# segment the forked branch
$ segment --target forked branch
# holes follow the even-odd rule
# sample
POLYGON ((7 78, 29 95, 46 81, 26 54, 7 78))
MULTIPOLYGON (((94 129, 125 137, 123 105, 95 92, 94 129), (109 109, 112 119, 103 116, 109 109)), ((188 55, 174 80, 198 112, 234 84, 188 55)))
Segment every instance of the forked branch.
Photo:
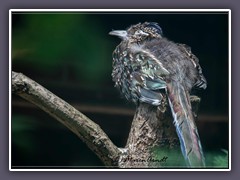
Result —
POLYGON ((118 162, 120 151, 118 147, 116 147, 105 133, 99 126, 83 114, 67 103, 34 81, 27 77, 21 73, 12 72, 12 93, 14 93, 29 101, 37 106, 54 118, 56 119, 78 136, 82 141, 86 143, 89 148, 99 157, 106 166, 118 166, 118 162))
MULTIPOLYGON (((73 107, 31 79, 20 73, 12 72, 12 93, 14 93, 34 104, 49 114, 64 125, 79 137, 102 161, 106 167, 133 168, 164 167, 164 164, 157 162, 162 160, 154 159, 154 155, 151 150, 156 146, 160 148, 174 148, 179 145, 174 126, 172 123, 172 117, 166 107, 166 103, 163 103, 163 107, 152 107, 144 103, 139 105, 136 110, 133 120, 127 143, 124 149, 121 149, 114 145, 113 143, 101 128, 95 123, 73 107)), ((191 100, 193 108, 193 112, 195 117, 197 116, 198 105, 200 101, 199 97, 193 96, 191 100)))

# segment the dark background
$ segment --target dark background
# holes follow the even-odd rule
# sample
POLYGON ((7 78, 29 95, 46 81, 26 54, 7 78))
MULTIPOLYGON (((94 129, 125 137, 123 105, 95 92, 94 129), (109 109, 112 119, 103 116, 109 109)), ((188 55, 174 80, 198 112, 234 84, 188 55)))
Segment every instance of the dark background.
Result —
MULTIPOLYGON (((23 73, 39 83, 74 106, 100 125, 117 146, 125 146, 134 111, 134 106, 123 99, 114 87, 111 79, 112 51, 120 40, 107 34, 113 29, 124 29, 132 24, 147 21, 156 21, 162 27, 164 35, 171 40, 191 46, 194 54, 198 57, 208 84, 207 90, 197 93, 202 99, 198 122, 199 132, 205 151, 210 152, 228 148, 228 44, 228 14, 222 14, 171 13, 151 14, 141 13, 121 14, 99 13, 91 14, 87 13, 81 14, 74 13, 68 14, 33 14, 13 13, 12 18, 12 70, 23 73)), ((12 108, 12 166, 102 166, 101 162, 74 134, 40 110, 27 102, 13 95, 12 108)))

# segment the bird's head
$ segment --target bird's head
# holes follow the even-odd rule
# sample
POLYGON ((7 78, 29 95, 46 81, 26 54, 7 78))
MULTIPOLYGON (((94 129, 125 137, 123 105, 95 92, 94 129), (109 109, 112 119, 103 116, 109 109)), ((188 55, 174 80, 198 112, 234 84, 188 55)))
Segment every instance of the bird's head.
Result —
POLYGON ((126 40, 135 43, 140 43, 145 40, 147 39, 156 38, 161 38, 163 34, 162 35, 162 30, 160 26, 157 23, 153 22, 145 22, 143 23, 139 23, 135 25, 130 26, 127 30, 114 30, 109 33, 110 35, 114 35, 117 36, 123 40, 126 40))

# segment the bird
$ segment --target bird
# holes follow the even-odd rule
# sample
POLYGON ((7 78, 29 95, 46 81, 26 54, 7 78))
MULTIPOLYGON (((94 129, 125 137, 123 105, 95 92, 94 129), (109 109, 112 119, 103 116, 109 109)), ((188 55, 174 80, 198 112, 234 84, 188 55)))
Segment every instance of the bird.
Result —
POLYGON ((114 85, 126 99, 133 102, 138 105, 141 103, 146 103, 152 106, 160 106, 163 100, 163 95, 167 95, 167 100, 171 110, 173 121, 180 144, 181 150, 186 163, 187 167, 205 167, 205 159, 197 127, 194 118, 190 101, 191 91, 194 89, 206 89, 207 85, 207 81, 202 72, 202 69, 199 63, 199 59, 192 53, 191 47, 185 44, 175 43, 164 36, 162 29, 157 22, 144 22, 132 25, 124 30, 112 30, 109 34, 120 38, 121 40, 120 44, 116 47, 112 54, 113 61, 112 64, 112 80, 114 81, 115 85, 114 85))

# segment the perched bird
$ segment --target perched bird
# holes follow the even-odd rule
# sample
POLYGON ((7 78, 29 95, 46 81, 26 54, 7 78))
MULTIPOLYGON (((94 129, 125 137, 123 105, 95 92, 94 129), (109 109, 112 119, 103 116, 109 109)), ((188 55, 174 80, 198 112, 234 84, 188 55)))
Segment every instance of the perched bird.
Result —
POLYGON ((163 36, 162 30, 158 24, 154 22, 144 22, 133 25, 125 30, 114 30, 109 33, 111 35, 118 36, 122 41, 116 48, 113 53, 113 66, 112 77, 115 85, 127 99, 137 104, 142 103, 147 103, 153 106, 160 106, 163 98, 163 92, 167 95, 169 105, 172 112, 173 120, 179 140, 180 140, 181 150, 186 162, 189 167, 205 167, 205 162, 204 157, 199 136, 192 112, 190 100, 190 94, 192 89, 195 88, 205 89, 207 85, 206 80, 202 74, 202 70, 199 64, 198 58, 191 52, 191 48, 184 44, 178 44, 171 41, 163 36))

